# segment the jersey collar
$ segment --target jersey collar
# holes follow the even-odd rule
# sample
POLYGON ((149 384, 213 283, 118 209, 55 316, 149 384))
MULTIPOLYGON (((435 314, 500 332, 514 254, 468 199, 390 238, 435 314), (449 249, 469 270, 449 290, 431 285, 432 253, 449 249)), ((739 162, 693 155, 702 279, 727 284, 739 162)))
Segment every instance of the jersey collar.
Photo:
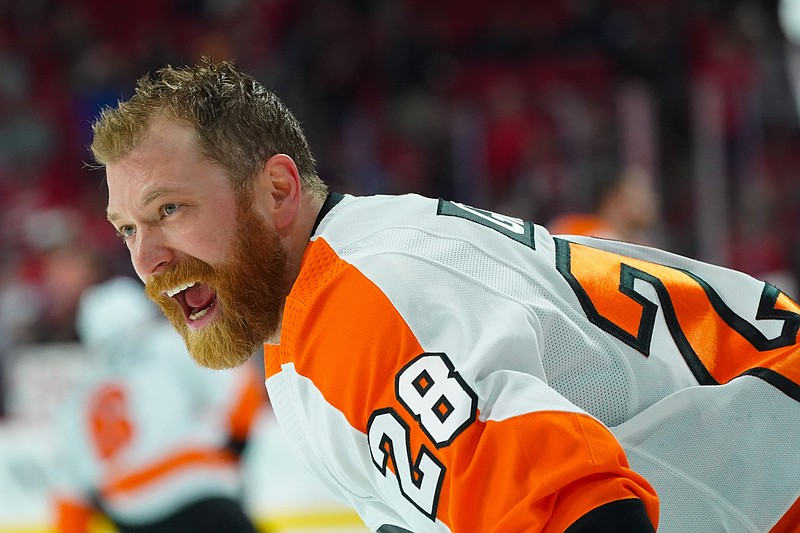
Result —
POLYGON ((343 194, 335 192, 330 192, 325 201, 318 214, 311 232, 311 237, 315 234, 319 225, 326 215, 344 198, 343 194))

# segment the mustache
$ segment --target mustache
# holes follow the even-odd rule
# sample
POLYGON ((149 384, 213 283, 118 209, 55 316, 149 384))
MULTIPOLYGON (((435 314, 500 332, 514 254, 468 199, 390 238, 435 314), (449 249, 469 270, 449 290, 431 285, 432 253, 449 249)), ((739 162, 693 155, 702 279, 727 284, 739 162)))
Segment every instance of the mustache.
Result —
POLYGON ((218 279, 218 274, 209 264, 201 260, 194 258, 187 258, 173 265, 161 273, 152 275, 145 281, 145 288, 148 298, 158 303, 170 299, 165 293, 169 290, 184 283, 199 282, 207 284, 211 284, 218 279))

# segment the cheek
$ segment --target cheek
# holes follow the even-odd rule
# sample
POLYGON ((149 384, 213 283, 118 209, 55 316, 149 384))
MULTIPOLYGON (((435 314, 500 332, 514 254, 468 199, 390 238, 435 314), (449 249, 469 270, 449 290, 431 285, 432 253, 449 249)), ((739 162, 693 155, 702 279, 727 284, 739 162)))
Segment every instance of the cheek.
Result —
POLYGON ((212 266, 220 265, 226 263, 230 257, 235 234, 232 228, 228 228, 222 225, 216 225, 205 229, 188 232, 182 236, 180 245, 182 250, 187 254, 212 266))

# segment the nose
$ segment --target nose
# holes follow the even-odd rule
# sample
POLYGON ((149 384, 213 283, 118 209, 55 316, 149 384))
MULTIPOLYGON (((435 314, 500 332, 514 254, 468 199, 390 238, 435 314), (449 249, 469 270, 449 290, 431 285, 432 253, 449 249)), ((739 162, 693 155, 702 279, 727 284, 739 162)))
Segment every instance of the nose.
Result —
POLYGON ((129 241, 131 258, 134 269, 140 279, 144 282, 150 275, 162 273, 174 259, 174 252, 158 229, 145 226, 140 226, 134 239, 129 241))

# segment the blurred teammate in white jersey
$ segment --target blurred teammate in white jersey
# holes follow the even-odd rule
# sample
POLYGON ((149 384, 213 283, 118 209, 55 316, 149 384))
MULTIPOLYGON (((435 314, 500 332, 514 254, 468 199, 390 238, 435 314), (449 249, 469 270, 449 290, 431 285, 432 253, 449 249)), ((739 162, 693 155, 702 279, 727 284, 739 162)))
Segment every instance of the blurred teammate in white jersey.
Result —
POLYGON ((123 276, 88 289, 81 298, 78 316, 78 330, 82 341, 94 357, 90 375, 61 411, 59 438, 59 483, 54 496, 56 533, 87 533, 93 512, 104 515, 123 533, 211 532, 250 533, 257 531, 242 507, 239 456, 246 444, 251 423, 265 403, 266 395, 255 372, 248 366, 227 374, 200 368, 187 357, 185 345, 144 294, 140 283, 123 276))

